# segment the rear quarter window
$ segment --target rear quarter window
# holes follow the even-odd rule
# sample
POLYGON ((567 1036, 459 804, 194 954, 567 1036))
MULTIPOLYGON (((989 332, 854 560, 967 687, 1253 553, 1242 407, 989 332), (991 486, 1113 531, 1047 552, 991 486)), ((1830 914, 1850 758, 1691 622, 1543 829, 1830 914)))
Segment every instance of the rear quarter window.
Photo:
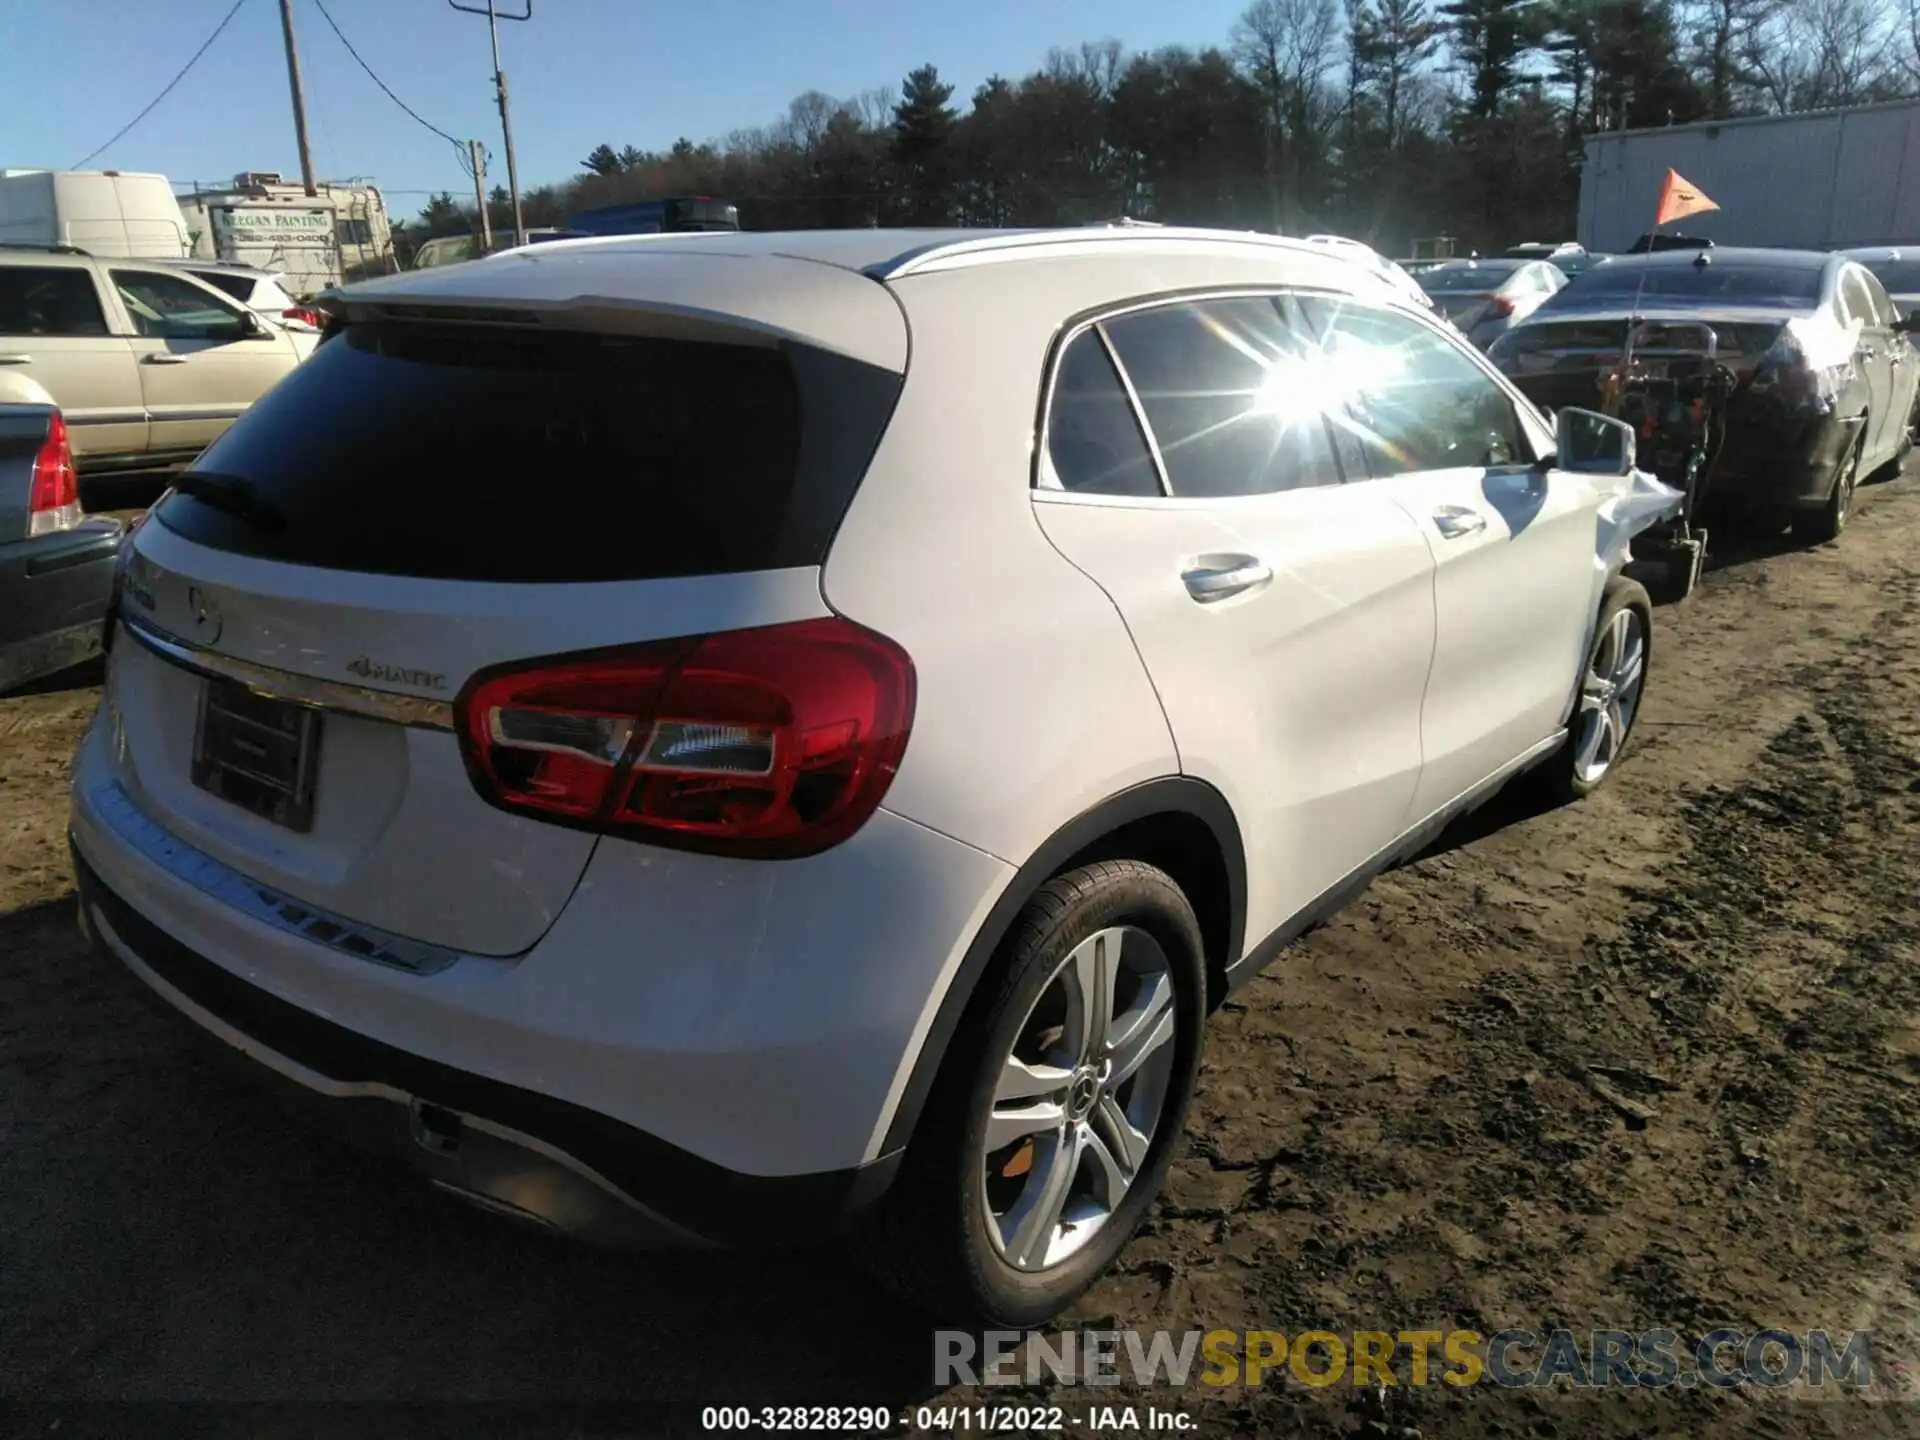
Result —
POLYGON ((249 302, 256 282, 252 278, 219 271, 195 270, 190 273, 244 304, 249 302))
POLYGON ((244 481, 254 502, 245 514, 176 493, 154 511, 161 523, 192 540, 229 551, 333 569, 451 579, 526 582, 634 580, 820 564, 896 401, 902 377, 802 346, 770 348, 501 329, 378 322, 346 326, 250 410, 193 467, 244 481))

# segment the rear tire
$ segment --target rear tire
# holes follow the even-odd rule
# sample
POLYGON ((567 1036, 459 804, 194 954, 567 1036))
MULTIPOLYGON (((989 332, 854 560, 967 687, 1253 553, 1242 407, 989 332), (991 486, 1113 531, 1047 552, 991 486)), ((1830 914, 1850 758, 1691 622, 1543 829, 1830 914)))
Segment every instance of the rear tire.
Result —
POLYGON ((1853 507, 1864 443, 1870 419, 1863 419, 1860 431, 1843 455, 1837 467, 1831 492, 1826 502, 1820 509, 1795 515, 1793 522, 1794 536, 1810 546, 1835 541, 1844 529, 1853 507))
POLYGON ((1537 782, 1549 801, 1560 805, 1583 798, 1604 784, 1624 754, 1641 707, 1652 651, 1652 606, 1646 590, 1633 580, 1617 577, 1607 582, 1564 745, 1537 771, 1537 782))
POLYGON ((950 1047, 893 1188, 853 1243, 860 1262, 904 1300, 944 1321, 1014 1328, 1035 1327, 1057 1315, 1099 1279, 1154 1203, 1178 1143, 1197 1073, 1205 1020, 1206 976, 1201 932, 1186 896, 1166 873, 1135 860, 1089 864, 1048 881, 1028 902, 986 972, 950 1047), (1104 1011, 1109 1018, 1091 1039, 1084 1018, 1104 1011), (1099 1004, 1073 998, 1101 993, 1099 1004))

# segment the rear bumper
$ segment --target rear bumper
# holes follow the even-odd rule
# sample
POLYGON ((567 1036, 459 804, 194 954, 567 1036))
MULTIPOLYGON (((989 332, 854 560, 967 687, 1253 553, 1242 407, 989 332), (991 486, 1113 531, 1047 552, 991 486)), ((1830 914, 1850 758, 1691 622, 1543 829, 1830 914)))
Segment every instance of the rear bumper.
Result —
POLYGON ((649 1234, 731 1244, 795 1241, 830 1233, 884 1191, 898 1157, 883 1139, 926 1030, 972 936, 1013 873, 1008 865, 883 810, 844 844, 809 860, 755 865, 604 841, 548 934, 518 958, 460 956, 434 970, 389 963, 382 945, 259 885, 161 828, 121 783, 114 748, 120 724, 110 697, 76 759, 71 830, 87 921, 99 943, 190 1020, 442 1184, 570 1232, 641 1238, 649 1234), (433 1116, 457 1121, 459 1144, 449 1150, 433 1116))
POLYGON ((73 529, 0 546, 0 692, 99 655, 104 621, 111 596, 115 562, 124 529, 116 520, 93 520, 73 529))
POLYGON ((301 1009, 244 980, 168 935, 107 886, 75 847, 83 926, 93 943, 120 962, 200 1032, 256 1064, 256 1076, 313 1120, 357 1143, 398 1158, 438 1187, 490 1210, 585 1239, 620 1245, 790 1243, 832 1235, 884 1193, 899 1163, 897 1153, 863 1166, 797 1176, 765 1177, 732 1172, 600 1113, 397 1049, 301 1009))

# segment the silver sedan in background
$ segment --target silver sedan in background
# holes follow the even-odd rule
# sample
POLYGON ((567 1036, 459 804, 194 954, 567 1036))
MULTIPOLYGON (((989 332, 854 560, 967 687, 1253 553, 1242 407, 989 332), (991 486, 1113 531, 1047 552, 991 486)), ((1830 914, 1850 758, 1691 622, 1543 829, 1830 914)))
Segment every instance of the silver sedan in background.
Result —
POLYGON ((1507 258, 1454 260, 1425 271, 1415 277, 1443 314, 1480 349, 1486 349, 1498 336, 1533 313, 1536 308, 1567 283, 1564 274, 1548 262, 1507 258))

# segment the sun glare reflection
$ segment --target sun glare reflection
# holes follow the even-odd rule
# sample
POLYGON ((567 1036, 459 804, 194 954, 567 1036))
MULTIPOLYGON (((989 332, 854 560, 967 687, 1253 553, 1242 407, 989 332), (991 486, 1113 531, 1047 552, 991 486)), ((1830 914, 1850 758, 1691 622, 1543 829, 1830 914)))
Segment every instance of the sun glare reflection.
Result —
POLYGON ((1207 439, 1230 427, 1255 419, 1278 423, 1273 449, 1277 450, 1288 431, 1322 420, 1400 463, 1407 459, 1402 448, 1367 424, 1363 418, 1369 402, 1378 404, 1383 392, 1404 378, 1409 361, 1402 345, 1375 345, 1350 334, 1335 334, 1302 349, 1285 349, 1201 311, 1193 316, 1204 329, 1259 367, 1259 380, 1247 389, 1161 392, 1153 398, 1182 399, 1242 399, 1240 411, 1171 443, 1171 451, 1207 439))

